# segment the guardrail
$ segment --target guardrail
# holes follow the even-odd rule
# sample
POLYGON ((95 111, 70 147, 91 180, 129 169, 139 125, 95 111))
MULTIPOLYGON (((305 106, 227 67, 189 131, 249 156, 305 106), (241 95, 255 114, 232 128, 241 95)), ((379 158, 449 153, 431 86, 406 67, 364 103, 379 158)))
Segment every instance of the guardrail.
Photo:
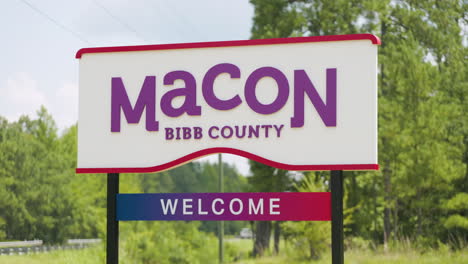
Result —
POLYGON ((93 244, 100 243, 103 241, 100 239, 69 239, 68 241, 67 239, 67 244, 71 245, 76 244, 93 244))
POLYGON ((0 248, 3 247, 24 247, 35 246, 39 246, 43 244, 43 241, 41 240, 33 240, 31 241, 14 241, 0 242, 0 248))
POLYGON ((89 247, 95 244, 101 243, 103 241, 100 239, 68 239, 66 245, 43 245, 43 240, 23 241, 0 242, 0 255, 21 255, 30 254, 43 253, 58 250, 62 250, 81 249, 89 247))

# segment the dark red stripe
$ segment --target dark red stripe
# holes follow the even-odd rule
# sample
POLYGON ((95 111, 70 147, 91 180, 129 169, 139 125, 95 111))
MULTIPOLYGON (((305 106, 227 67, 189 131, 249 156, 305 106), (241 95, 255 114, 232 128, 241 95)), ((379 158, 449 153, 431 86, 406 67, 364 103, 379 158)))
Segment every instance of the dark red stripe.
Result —
POLYGON ((286 170, 303 171, 335 170, 379 170, 379 164, 342 164, 320 165, 292 165, 273 161, 248 152, 231 148, 209 148, 202 150, 187 155, 170 162, 161 165, 150 167, 126 168, 77 168, 75 173, 147 173, 164 171, 203 156, 219 153, 226 153, 241 156, 267 165, 273 167, 286 170))
POLYGON ((77 52, 75 57, 79 59, 83 54, 92 53, 122 52, 135 51, 162 50, 181 49, 204 48, 226 47, 241 46, 267 45, 315 42, 343 41, 358 40, 369 40, 376 45, 380 45, 381 43, 380 39, 376 36, 371 34, 352 34, 348 35, 333 35, 323 36, 301 37, 281 38, 265 39, 243 40, 208 42, 185 43, 171 44, 146 45, 132 46, 101 47, 85 48, 81 49, 77 52))

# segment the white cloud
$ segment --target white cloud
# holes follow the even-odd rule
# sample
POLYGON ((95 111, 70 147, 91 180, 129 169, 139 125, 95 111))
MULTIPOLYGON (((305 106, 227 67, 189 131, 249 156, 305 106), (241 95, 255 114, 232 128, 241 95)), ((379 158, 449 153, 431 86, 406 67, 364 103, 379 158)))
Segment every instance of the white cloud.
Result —
POLYGON ((65 83, 56 91, 52 105, 52 107, 50 110, 52 115, 56 121, 58 127, 61 130, 75 124, 77 122, 78 112, 78 85, 75 83, 65 83))
POLYGON ((76 123, 78 114, 78 85, 75 83, 67 82, 50 94, 46 94, 35 79, 34 79, 27 73, 15 73, 12 77, 8 77, 4 86, 0 87, 2 94, 0 98, 0 115, 6 117, 10 122, 17 121, 20 116, 26 115, 32 118, 36 118, 36 113, 42 105, 45 106, 56 122, 58 129, 62 130, 76 123))
POLYGON ((0 107, 1 114, 11 121, 15 121, 22 115, 35 116, 37 110, 43 105, 47 107, 48 104, 45 96, 38 88, 37 81, 32 78, 28 73, 18 73, 11 77, 7 78, 5 89, 2 93, 1 102, 1 109, 0 107))

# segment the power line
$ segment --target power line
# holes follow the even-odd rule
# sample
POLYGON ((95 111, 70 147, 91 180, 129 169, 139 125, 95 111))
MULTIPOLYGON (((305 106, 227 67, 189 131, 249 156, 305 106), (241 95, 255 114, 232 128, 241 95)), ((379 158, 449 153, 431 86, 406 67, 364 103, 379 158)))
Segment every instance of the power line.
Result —
POLYGON ((178 20, 176 21, 182 22, 187 27, 189 27, 199 35, 201 35, 200 31, 198 30, 196 26, 195 26, 186 19, 185 16, 181 15, 176 8, 174 8, 171 6, 168 7, 163 0, 162 2, 160 2, 164 7, 167 10, 173 14, 175 15, 173 16, 178 18, 178 20))
POLYGON ((47 19, 63 30, 68 32, 70 33, 83 42, 84 42, 90 45, 94 45, 89 41, 87 40, 79 34, 62 24, 45 13, 35 6, 25 0, 19 0, 22 2, 32 9, 33 10, 47 19))
POLYGON ((115 15, 110 12, 105 6, 95 0, 92 1, 103 10, 112 18, 117 21, 117 22, 123 26, 128 30, 134 33, 139 39, 145 41, 143 42, 149 43, 149 41, 147 40, 142 36, 132 27, 128 24, 115 15))
POLYGON ((162 8, 164 13, 172 13, 172 17, 179 18, 174 20, 178 23, 177 24, 184 26, 182 31, 181 28, 177 26, 173 23, 172 25, 172 29, 175 29, 178 33, 181 38, 180 40, 183 40, 186 34, 185 30, 189 29, 190 28, 197 33, 199 33, 199 31, 190 23, 182 16, 181 16, 172 9, 167 6, 166 6, 164 1, 150 1, 149 3, 156 9, 154 10, 158 10, 162 8))
MULTIPOLYGON (((160 5, 159 3, 155 3, 150 1, 149 3, 151 4, 154 9, 155 10, 159 11, 161 6, 160 5)), ((180 28, 176 26, 172 25, 172 29, 176 30, 181 37, 184 35, 184 32, 180 30, 180 28)))

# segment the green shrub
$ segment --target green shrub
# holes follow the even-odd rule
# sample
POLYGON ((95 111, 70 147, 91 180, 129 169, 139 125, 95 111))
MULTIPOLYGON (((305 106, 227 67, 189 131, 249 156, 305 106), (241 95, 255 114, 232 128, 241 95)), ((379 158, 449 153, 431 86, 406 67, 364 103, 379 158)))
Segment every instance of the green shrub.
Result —
POLYGON ((123 232, 123 253, 124 263, 159 264, 181 263, 194 264, 214 263, 217 258, 217 251, 216 240, 214 236, 198 231, 198 224, 191 222, 135 222, 128 223, 127 230, 123 232))

